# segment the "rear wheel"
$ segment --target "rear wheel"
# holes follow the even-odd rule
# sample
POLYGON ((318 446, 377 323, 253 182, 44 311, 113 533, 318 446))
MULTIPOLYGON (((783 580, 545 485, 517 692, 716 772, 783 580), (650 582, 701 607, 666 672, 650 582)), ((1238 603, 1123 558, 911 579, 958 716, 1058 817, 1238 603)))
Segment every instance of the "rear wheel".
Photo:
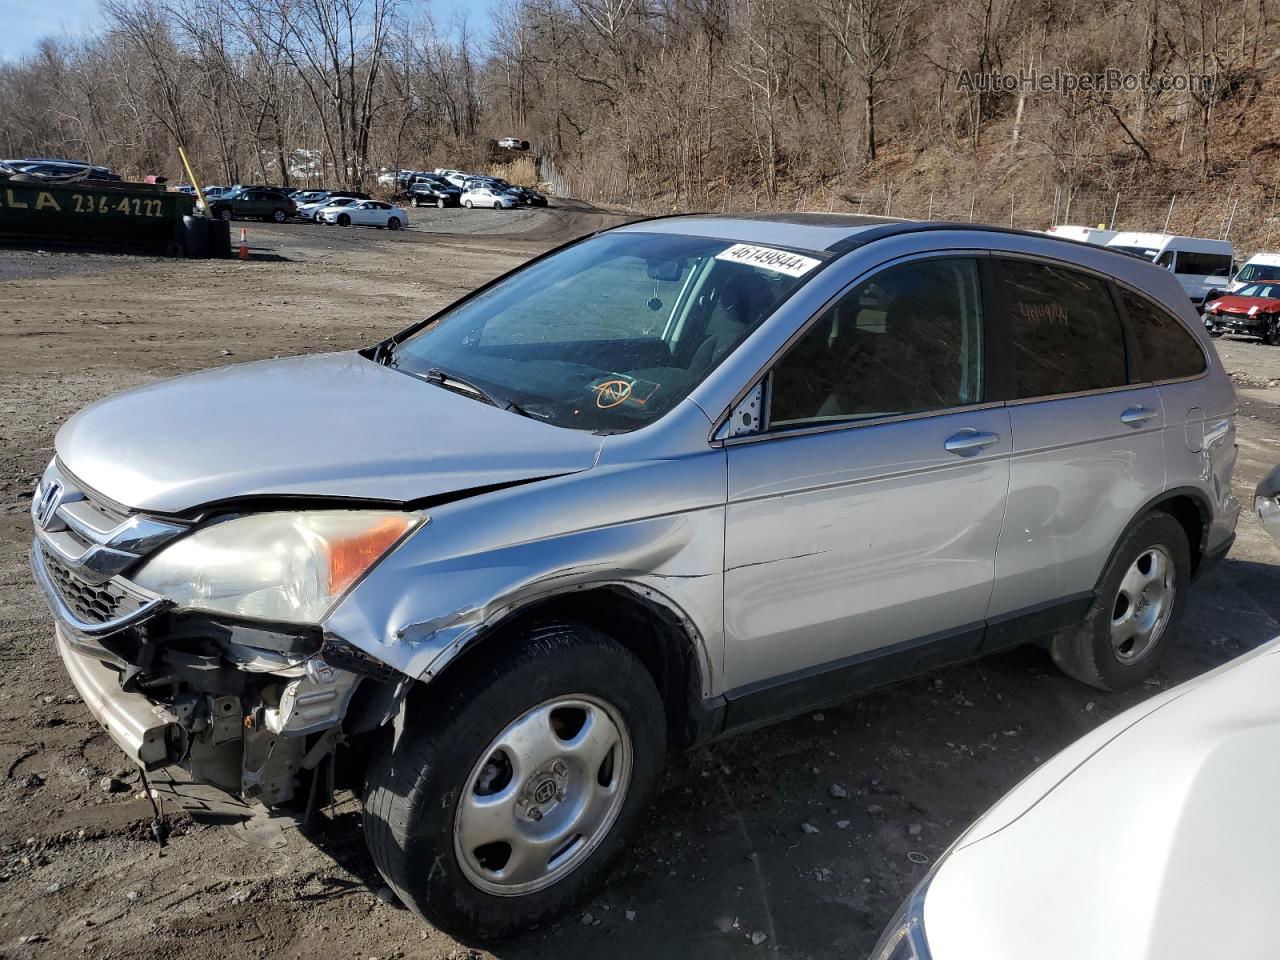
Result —
POLYGON ((1050 650, 1059 668, 1072 677, 1100 689, 1112 691, 1133 687, 1153 675, 1166 651, 1190 581, 1190 547, 1182 525, 1169 514, 1154 512, 1141 519, 1124 537, 1109 562, 1098 587, 1096 599, 1084 621, 1055 635, 1050 650))
POLYGON ((473 208, 472 200, 468 199, 463 202, 463 206, 469 209, 473 208))
POLYGON ((232 210, 229 208, 222 208, 219 212, 220 219, 227 222, 231 221, 233 218, 232 210))
POLYGON ((278 208, 273 211, 272 216, 273 221, 277 223, 283 223, 289 218, 286 210, 278 208))
POLYGON ((460 934, 496 939, 522 932, 558 915, 597 891, 613 858, 625 847, 658 783, 665 755, 665 720, 661 699, 647 670, 633 654, 603 634, 584 626, 561 624, 532 629, 514 640, 513 653, 481 666, 438 698, 419 701, 396 744, 388 737, 370 763, 365 795, 365 832, 373 858, 384 878, 406 905, 438 927, 460 934))

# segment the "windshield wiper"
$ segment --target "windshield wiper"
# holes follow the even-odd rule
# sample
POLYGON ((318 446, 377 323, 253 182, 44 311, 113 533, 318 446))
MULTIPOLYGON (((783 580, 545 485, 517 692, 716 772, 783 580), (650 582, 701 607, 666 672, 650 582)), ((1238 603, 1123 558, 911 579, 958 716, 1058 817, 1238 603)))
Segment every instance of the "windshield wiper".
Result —
POLYGON ((428 382, 487 403, 505 411, 513 412, 523 416, 535 419, 546 419, 530 412, 514 402, 487 391, 473 382, 457 375, 445 371, 439 368, 433 367, 422 377, 428 382))

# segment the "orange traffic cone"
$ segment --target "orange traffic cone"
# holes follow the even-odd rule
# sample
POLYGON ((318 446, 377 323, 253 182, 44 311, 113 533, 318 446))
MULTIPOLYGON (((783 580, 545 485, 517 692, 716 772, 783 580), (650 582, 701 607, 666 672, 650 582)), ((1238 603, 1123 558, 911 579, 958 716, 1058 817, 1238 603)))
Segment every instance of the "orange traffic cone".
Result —
POLYGON ((247 244, 247 228, 242 227, 241 232, 241 236, 239 250, 239 258, 242 260, 249 260, 249 252, 247 244))

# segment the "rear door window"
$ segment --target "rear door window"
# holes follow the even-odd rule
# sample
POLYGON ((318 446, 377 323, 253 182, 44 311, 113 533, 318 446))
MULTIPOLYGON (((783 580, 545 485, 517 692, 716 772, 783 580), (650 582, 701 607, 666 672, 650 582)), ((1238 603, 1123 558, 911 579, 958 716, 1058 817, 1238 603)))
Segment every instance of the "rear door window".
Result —
POLYGON ((1011 259, 1000 261, 1003 287, 1009 313, 1017 399, 1024 399, 1082 392, 1126 385, 1128 380, 1123 328, 1107 283, 1084 273, 1052 265, 1011 259))
POLYGON ((1171 314, 1143 298, 1127 290, 1122 290, 1121 295, 1132 335, 1138 368, 1138 377, 1143 381, 1162 381, 1200 375, 1206 368, 1205 356, 1194 336, 1171 314))

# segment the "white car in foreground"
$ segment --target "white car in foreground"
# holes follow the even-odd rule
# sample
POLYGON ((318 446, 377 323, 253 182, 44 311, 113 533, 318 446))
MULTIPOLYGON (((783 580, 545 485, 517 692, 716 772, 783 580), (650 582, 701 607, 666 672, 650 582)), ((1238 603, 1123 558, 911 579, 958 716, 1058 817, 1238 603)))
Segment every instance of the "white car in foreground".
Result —
POLYGON ((468 208, 477 207, 491 207, 497 209, 505 209, 514 208, 518 201, 514 196, 506 192, 487 186, 474 186, 464 190, 461 196, 461 205, 468 208))
POLYGON ((359 225, 369 225, 397 231, 409 223, 408 212, 404 209, 381 201, 365 200, 338 206, 325 207, 318 211, 316 218, 320 222, 342 226, 359 225))
POLYGON ((1035 771, 994 806, 943 855, 888 928, 872 955, 874 960, 1196 960, 1280 957, 1280 881, 1275 866, 1280 849, 1280 818, 1268 815, 1280 789, 1280 638, 1202 676, 1152 698, 1095 729, 1035 771))

